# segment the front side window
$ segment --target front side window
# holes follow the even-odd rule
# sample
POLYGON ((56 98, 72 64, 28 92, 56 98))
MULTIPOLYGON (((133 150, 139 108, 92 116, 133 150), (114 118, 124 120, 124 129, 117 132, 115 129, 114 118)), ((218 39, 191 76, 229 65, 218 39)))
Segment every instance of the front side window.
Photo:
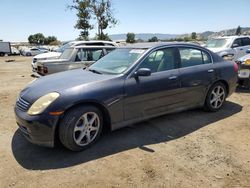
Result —
POLYGON ((238 38, 239 39, 235 39, 233 45, 233 46, 235 45, 239 46, 237 47, 243 46, 242 41, 242 39, 238 38))
POLYGON ((103 55, 103 50, 101 49, 78 49, 75 60, 76 62, 83 61, 96 61, 100 59, 102 56, 103 58, 104 53, 103 55))
POLYGON ((243 46, 247 46, 250 45, 250 38, 246 37, 247 38, 242 38, 243 46))
POLYGON ((202 51, 197 49, 189 48, 179 48, 180 57, 181 63, 181 67, 189 67, 199 65, 211 63, 211 59, 208 53, 202 51))
POLYGON ((176 68, 175 57, 175 49, 173 48, 165 48, 167 49, 163 49, 152 52, 140 65, 139 68, 146 68, 150 69, 152 73, 157 72, 159 72, 174 69, 176 68))

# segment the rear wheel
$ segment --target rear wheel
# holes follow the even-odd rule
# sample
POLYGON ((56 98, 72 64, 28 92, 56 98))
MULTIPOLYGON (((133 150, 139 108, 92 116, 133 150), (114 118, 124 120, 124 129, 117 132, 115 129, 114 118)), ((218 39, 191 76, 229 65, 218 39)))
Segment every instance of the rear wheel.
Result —
POLYGON ((226 88, 224 84, 220 82, 219 82, 215 84, 210 88, 210 89, 207 94, 205 104, 204 106, 205 110, 213 112, 218 111, 223 105, 225 101, 227 94, 226 88))
POLYGON ((87 148, 97 141, 101 134, 103 125, 103 118, 101 113, 99 109, 93 106, 85 106, 83 107, 79 107, 72 110, 67 113, 59 126, 59 137, 62 144, 67 148, 73 151, 79 151, 83 150, 87 148))
POLYGON ((0 52, 0 56, 2 57, 6 54, 4 52, 0 52))

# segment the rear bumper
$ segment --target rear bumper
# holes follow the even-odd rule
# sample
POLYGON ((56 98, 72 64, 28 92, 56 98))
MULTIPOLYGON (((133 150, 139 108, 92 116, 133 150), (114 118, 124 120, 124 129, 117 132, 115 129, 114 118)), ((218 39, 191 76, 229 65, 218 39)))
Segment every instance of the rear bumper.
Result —
POLYGON ((55 131, 57 123, 59 119, 59 117, 58 116, 54 116, 48 115, 49 114, 43 115, 31 116, 15 107, 16 122, 24 137, 29 141, 34 144, 47 147, 54 147, 54 143, 55 131))

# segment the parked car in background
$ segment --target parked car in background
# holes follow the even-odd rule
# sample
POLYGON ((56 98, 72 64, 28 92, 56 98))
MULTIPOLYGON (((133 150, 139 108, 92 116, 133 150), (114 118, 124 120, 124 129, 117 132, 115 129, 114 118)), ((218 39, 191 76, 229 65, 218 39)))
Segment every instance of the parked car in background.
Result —
POLYGON ((11 55, 20 55, 21 54, 19 50, 15 47, 11 46, 11 55))
POLYGON ((55 59, 59 58, 62 53, 64 52, 64 50, 70 47, 78 46, 82 45, 91 46, 112 46, 117 47, 117 44, 114 42, 106 41, 102 41, 94 40, 92 41, 72 41, 65 44, 58 49, 54 52, 50 52, 34 56, 31 64, 32 68, 32 70, 35 74, 37 71, 37 67, 36 63, 37 61, 46 60, 55 59))
POLYGON ((45 60, 36 62, 37 66, 37 75, 42 76, 55 73, 74 69, 87 67, 91 65, 98 60, 103 57, 110 52, 116 48, 112 46, 74 46, 76 47, 72 47, 65 49, 61 56, 57 59, 45 60))
POLYGON ((21 91, 15 106, 16 121, 22 133, 30 142, 41 145, 53 147, 55 138, 59 137, 62 144, 67 148, 74 151, 80 151, 90 146, 98 140, 104 127, 114 130, 143 120, 174 112, 197 107, 203 107, 208 111, 214 112, 221 109, 227 97, 233 93, 236 87, 238 70, 236 63, 226 61, 214 53, 205 48, 196 45, 184 43, 144 43, 118 48, 99 60, 87 69, 78 69, 64 72, 40 78, 28 85, 25 89, 21 91))
POLYGON ((216 53, 223 58, 225 58, 229 60, 234 60, 234 61, 245 55, 246 55, 246 50, 249 49, 250 49, 250 40, 249 36, 227 36, 223 37, 220 37, 209 40, 207 42, 205 46, 206 47, 210 50, 216 53))
POLYGON ((10 42, 1 42, 0 40, 0 56, 6 56, 4 55, 8 54, 6 55, 11 54, 11 47, 10 42))
POLYGON ((27 56, 33 56, 44 53, 48 52, 48 49, 40 48, 36 47, 32 47, 34 48, 26 49, 22 52, 22 55, 27 56))
POLYGON ((239 68, 238 77, 238 81, 239 85, 247 88, 250 88, 250 49, 249 49, 245 52, 248 54, 238 59, 236 62, 238 64, 239 68))

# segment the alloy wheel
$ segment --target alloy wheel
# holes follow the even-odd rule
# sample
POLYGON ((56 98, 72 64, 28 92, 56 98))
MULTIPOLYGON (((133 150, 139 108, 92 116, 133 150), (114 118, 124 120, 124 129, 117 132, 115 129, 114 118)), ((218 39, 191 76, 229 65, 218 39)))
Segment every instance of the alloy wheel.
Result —
POLYGON ((73 133, 75 135, 73 135, 75 143, 80 146, 85 146, 89 144, 95 139, 98 134, 100 127, 100 120, 98 114, 94 112, 86 112, 81 116, 75 125, 73 133))
POLYGON ((224 88, 221 86, 219 85, 215 87, 214 88, 211 93, 210 98, 210 103, 213 108, 216 109, 220 108, 222 106, 225 99, 225 95, 226 96, 224 88))

